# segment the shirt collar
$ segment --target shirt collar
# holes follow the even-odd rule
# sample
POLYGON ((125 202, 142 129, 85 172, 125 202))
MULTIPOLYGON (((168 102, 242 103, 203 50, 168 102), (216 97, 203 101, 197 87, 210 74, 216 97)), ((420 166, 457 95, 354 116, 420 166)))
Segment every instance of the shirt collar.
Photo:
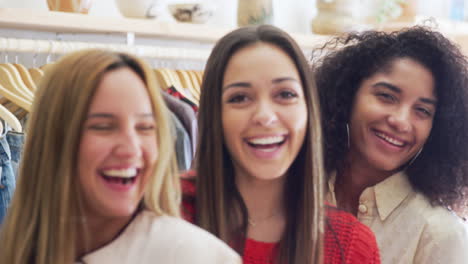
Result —
MULTIPOLYGON (((370 189, 374 192, 375 202, 380 218, 383 221, 395 210, 412 191, 412 187, 405 172, 398 172, 379 183, 373 186, 368 187, 363 191, 370 189)), ((334 186, 336 179, 336 171, 332 172, 328 181, 328 187, 327 198, 328 202, 336 206, 336 198, 334 190, 334 186)))

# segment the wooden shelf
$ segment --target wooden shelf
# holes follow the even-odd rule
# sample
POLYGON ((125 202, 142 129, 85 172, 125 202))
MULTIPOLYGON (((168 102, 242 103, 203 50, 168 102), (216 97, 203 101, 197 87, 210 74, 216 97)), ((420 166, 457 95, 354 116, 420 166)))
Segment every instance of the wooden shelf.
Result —
MULTIPOLYGON (((28 9, 6 8, 0 8, 0 27, 5 28, 67 33, 109 33, 124 34, 129 32, 133 33, 137 36, 141 36, 175 40, 187 40, 208 43, 215 43, 219 38, 235 28, 218 27, 211 25, 192 24, 188 23, 166 22, 151 20, 127 18, 103 17, 79 14, 38 10, 28 9)), ((302 48, 307 49, 311 49, 326 40, 327 36, 310 35, 292 34, 302 48)))
MULTIPOLYGON (((65 33, 75 33, 120 34, 133 33, 137 36, 152 37, 160 39, 176 40, 184 40, 202 43, 209 43, 214 44, 219 38, 235 28, 221 27, 210 25, 170 22, 162 22, 154 20, 108 17, 103 17, 88 15, 40 10, 16 8, 0 8, 0 28, 65 33)), ((468 55, 468 23, 464 22, 458 22, 438 20, 436 22, 440 31, 459 44, 468 55)), ((308 50, 318 47, 330 38, 331 36, 307 34, 291 34, 303 49, 308 50)), ((418 17, 414 23, 396 23, 384 25, 382 30, 390 31, 417 24, 423 24, 427 22, 427 18, 422 18, 418 17)))

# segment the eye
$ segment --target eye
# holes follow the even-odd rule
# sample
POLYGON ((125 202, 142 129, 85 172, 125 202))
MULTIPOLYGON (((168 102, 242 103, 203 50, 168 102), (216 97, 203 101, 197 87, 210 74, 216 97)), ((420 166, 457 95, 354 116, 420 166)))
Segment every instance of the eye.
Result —
POLYGON ((277 95, 282 99, 286 99, 297 98, 298 96, 298 94, 294 92, 287 90, 283 91, 282 91, 277 95))
POLYGON ((239 104, 247 101, 248 99, 247 95, 243 94, 236 94, 231 96, 230 96, 227 102, 233 104, 239 104))
POLYGON ((433 113, 429 110, 423 107, 418 107, 417 106, 416 111, 424 117, 432 117, 433 115, 433 113))
POLYGON ((113 129, 114 127, 114 125, 110 123, 100 123, 98 124, 92 124, 88 126, 88 130, 89 129, 97 131, 108 131, 113 129))
POLYGON ((391 94, 382 92, 380 92, 376 94, 377 97, 384 102, 388 103, 392 103, 397 101, 397 98, 391 94))
POLYGON ((139 125, 138 124, 137 129, 143 131, 148 131, 155 130, 155 125, 151 124, 141 124, 143 125, 139 125))

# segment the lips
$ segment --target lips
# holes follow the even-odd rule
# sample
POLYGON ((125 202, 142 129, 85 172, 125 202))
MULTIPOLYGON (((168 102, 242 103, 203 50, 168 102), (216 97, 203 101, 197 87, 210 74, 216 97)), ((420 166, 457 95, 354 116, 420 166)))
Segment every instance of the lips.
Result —
POLYGON ((249 146, 267 151, 271 149, 272 150, 277 147, 281 146, 286 140, 286 136, 282 135, 277 135, 279 136, 272 136, 258 137, 247 139, 246 141, 249 146))
POLYGON ((393 146, 401 148, 405 147, 408 143, 407 141, 402 140, 383 132, 374 130, 374 134, 379 138, 393 146))
POLYGON ((105 169, 100 171, 99 173, 103 178, 106 182, 114 184, 129 185, 133 184, 136 180, 141 170, 141 169, 134 167, 128 167, 130 168, 116 169, 105 169))

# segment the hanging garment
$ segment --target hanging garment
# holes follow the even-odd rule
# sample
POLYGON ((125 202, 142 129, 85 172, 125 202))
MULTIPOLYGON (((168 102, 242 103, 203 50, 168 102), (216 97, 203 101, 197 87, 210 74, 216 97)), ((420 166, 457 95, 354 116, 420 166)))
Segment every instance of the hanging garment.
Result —
POLYGON ((189 99, 187 98, 179 92, 177 90, 175 87, 172 86, 167 89, 167 92, 174 97, 177 98, 186 103, 196 112, 198 112, 198 106, 193 102, 189 99))
POLYGON ((7 212, 9 206, 16 186, 16 180, 14 172, 11 161, 11 153, 9 145, 6 138, 7 126, 4 121, 4 132, 1 136, 0 141, 0 226, 3 221, 7 212))
POLYGON ((192 158, 194 155, 196 150, 198 125, 196 116, 194 110, 187 104, 177 99, 163 91, 162 93, 164 100, 170 111, 174 113, 181 122, 184 127, 188 133, 191 141, 192 151, 192 158))
POLYGON ((174 113, 170 112, 170 114, 173 126, 172 126, 175 131, 174 133, 176 136, 175 148, 177 161, 178 165, 180 171, 185 171, 190 169, 192 160, 192 152, 190 139, 187 132, 180 121, 174 113))
POLYGON ((22 133, 18 133, 11 131, 9 131, 6 135, 6 139, 8 143, 10 149, 11 155, 11 163, 15 177, 16 176, 18 175, 18 171, 19 163, 20 161, 23 148, 24 140, 24 134, 22 133))

